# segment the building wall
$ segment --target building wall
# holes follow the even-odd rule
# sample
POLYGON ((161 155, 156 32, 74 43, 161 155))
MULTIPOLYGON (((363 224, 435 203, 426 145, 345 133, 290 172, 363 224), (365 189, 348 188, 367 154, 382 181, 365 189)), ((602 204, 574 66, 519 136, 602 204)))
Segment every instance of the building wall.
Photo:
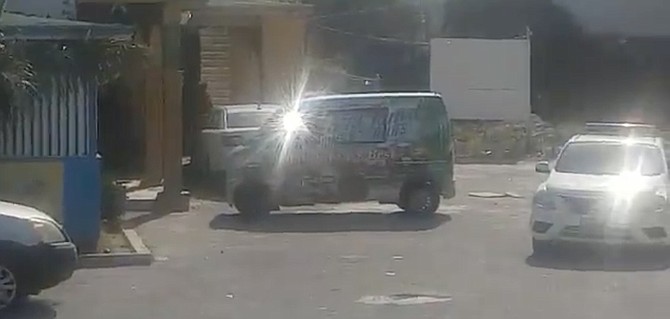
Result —
POLYGON ((257 24, 238 26, 219 26, 205 27, 200 30, 201 48, 201 80, 207 83, 207 90, 213 105, 223 105, 237 103, 251 103, 258 102, 281 103, 296 95, 301 78, 306 34, 306 18, 288 13, 272 13, 261 16, 257 24))
POLYGON ((262 89, 262 77, 261 62, 262 50, 261 46, 262 38, 261 27, 234 27, 230 29, 231 37, 231 72, 232 99, 234 103, 244 104, 249 103, 263 102, 262 89))
POLYGON ((6 0, 6 10, 10 12, 15 12, 46 17, 65 19, 75 19, 76 15, 75 0, 6 0))
POLYGON ((215 27, 208 27, 200 29, 201 53, 201 78, 203 82, 207 83, 207 92, 211 100, 213 105, 223 105, 231 103, 232 99, 231 76, 232 78, 230 58, 231 48, 231 41, 228 28, 223 26, 217 26, 215 27))
POLYGON ((499 120, 526 121, 530 115, 530 42, 526 40, 444 39, 431 40, 431 60, 430 65, 431 89, 442 94, 452 118, 468 120, 499 120))
POLYGON ((607 34, 625 36, 670 36, 670 7, 667 0, 552 0, 557 4, 562 6, 568 10, 584 28, 588 32, 596 34, 607 34))
POLYGON ((263 91, 266 102, 283 103, 296 96, 301 86, 304 57, 304 50, 306 35, 306 18, 286 14, 288 15, 267 15, 262 18, 262 43, 263 91))

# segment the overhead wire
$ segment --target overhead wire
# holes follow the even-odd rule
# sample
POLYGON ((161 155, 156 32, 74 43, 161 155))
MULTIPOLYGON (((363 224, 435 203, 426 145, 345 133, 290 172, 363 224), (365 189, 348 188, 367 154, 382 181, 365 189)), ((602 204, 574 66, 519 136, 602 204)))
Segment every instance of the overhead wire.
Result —
POLYGON ((319 20, 323 20, 335 17, 350 16, 374 12, 389 10, 397 7, 416 6, 420 6, 417 4, 412 4, 404 2, 400 2, 382 6, 333 13, 316 16, 310 19, 314 24, 315 27, 330 32, 352 37, 374 41, 387 43, 417 46, 429 46, 429 42, 423 41, 411 41, 398 38, 378 36, 367 34, 361 34, 328 26, 318 22, 319 20))

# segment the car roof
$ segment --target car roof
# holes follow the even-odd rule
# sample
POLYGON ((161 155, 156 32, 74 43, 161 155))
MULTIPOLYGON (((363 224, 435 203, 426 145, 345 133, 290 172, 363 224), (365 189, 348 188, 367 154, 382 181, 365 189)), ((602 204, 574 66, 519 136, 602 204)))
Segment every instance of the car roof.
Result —
POLYGON ((51 217, 40 211, 32 207, 6 201, 0 201, 0 216, 5 216, 12 217, 20 219, 40 219, 45 220, 54 221, 51 217))
POLYGON ((441 94, 434 92, 375 92, 371 93, 360 93, 346 94, 326 95, 306 98, 302 100, 305 102, 314 101, 334 100, 343 99, 370 98, 387 98, 410 97, 420 97, 441 98, 441 94))
POLYGON ((213 106, 213 109, 218 110, 224 110, 230 112, 243 112, 266 111, 268 110, 273 111, 282 107, 278 104, 237 104, 235 105, 221 105, 213 106))
POLYGON ((640 137, 634 136, 605 135, 593 134, 580 134, 572 137, 569 142, 584 143, 622 143, 645 144, 652 144, 658 146, 663 146, 663 142, 662 138, 658 137, 650 137, 644 136, 640 137))

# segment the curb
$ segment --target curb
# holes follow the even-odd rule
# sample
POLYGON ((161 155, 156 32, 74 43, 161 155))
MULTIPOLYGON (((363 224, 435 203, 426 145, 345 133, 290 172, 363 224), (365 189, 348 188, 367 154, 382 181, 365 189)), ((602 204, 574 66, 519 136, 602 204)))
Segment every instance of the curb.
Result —
POLYGON ((138 266, 148 266, 152 264, 153 260, 153 256, 136 231, 128 229, 123 229, 122 232, 128 241, 133 251, 129 253, 116 253, 106 254, 102 253, 84 254, 79 257, 79 269, 108 268, 138 266))

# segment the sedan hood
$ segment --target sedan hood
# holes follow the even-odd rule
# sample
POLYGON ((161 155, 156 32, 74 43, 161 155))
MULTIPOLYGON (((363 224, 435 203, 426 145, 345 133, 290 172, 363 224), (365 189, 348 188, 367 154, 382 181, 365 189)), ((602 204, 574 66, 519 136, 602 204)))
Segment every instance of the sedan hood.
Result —
POLYGON ((612 175, 590 175, 580 174, 560 173, 553 171, 546 183, 547 189, 556 190, 582 191, 591 192, 606 192, 611 190, 618 185, 625 187, 635 188, 635 191, 652 191, 664 186, 663 180, 663 176, 641 176, 635 177, 633 181, 628 177, 612 175))
POLYGON ((4 201, 0 201, 0 215, 22 219, 40 219, 55 222, 52 217, 34 208, 26 206, 4 201))

